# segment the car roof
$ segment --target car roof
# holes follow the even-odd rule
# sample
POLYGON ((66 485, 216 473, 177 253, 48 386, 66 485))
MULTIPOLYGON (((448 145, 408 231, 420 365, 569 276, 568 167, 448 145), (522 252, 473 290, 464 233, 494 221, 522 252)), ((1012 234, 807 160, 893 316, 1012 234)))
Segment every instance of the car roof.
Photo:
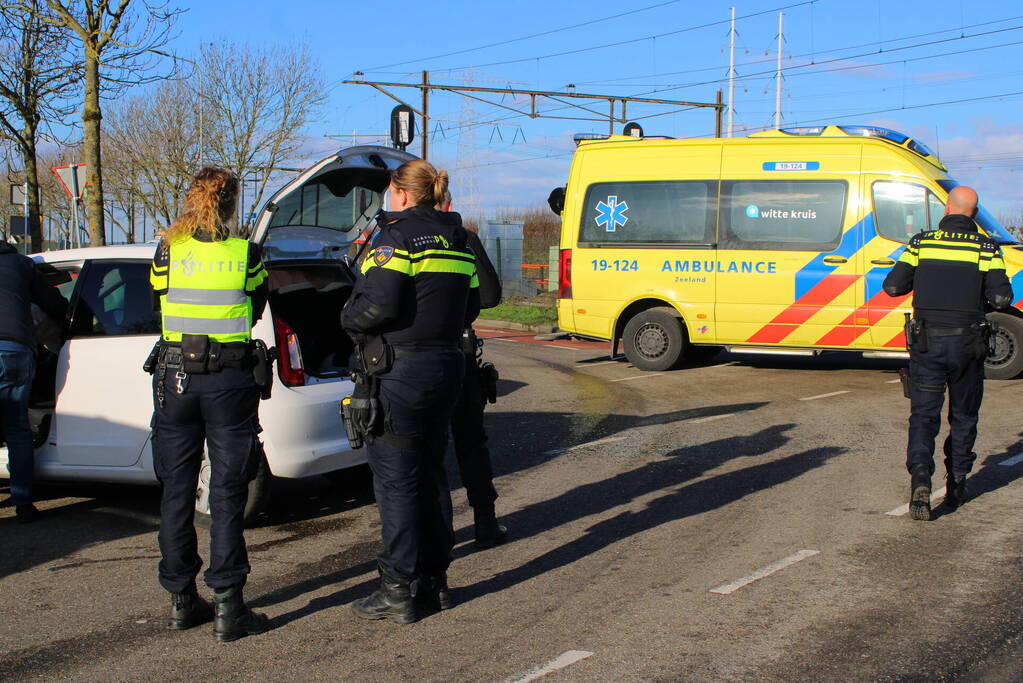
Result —
POLYGON ((129 244, 48 251, 30 255, 34 260, 44 262, 59 262, 104 259, 104 260, 129 259, 152 260, 157 245, 154 241, 142 244, 129 244))

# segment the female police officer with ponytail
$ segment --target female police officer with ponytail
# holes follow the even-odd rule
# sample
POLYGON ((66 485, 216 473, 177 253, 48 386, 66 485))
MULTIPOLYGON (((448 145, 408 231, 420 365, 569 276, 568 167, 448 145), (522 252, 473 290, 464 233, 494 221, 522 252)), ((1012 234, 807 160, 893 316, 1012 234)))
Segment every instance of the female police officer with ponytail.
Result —
POLYGON ((152 264, 151 281, 162 310, 162 335, 154 365, 146 368, 154 373, 153 459, 155 471, 162 486, 159 581, 172 596, 171 629, 186 629, 215 618, 214 633, 220 642, 267 630, 267 617, 252 612, 243 604, 242 589, 250 568, 242 532, 248 484, 260 457, 257 440, 259 391, 252 376, 255 363, 250 330, 265 308, 267 296, 266 275, 257 246, 229 234, 228 223, 234 213, 238 192, 238 178, 222 168, 204 168, 194 177, 186 198, 186 211, 166 232, 152 264), (195 580, 201 566, 193 522, 196 490, 205 442, 211 463, 210 504, 212 518, 210 560, 204 578, 214 592, 215 612, 197 593, 195 580))
POLYGON ((417 607, 443 609, 451 605, 445 576, 454 543, 450 494, 443 464, 449 423, 463 377, 465 357, 458 345, 462 332, 480 312, 474 254, 466 247, 467 234, 457 214, 436 210, 447 194, 448 174, 421 160, 407 162, 393 172, 390 187, 391 212, 382 212, 378 220, 382 226, 342 315, 342 324, 360 346, 363 365, 379 409, 358 418, 368 430, 367 448, 381 520, 384 549, 379 558, 380 589, 352 605, 358 617, 410 623, 417 618, 417 607))

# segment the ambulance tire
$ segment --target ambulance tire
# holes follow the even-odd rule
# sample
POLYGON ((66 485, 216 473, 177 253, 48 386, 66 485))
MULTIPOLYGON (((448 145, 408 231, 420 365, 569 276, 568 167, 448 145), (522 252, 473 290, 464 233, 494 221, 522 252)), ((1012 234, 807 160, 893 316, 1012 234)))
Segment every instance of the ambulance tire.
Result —
POLYGON ((1020 375, 1023 370, 1023 319, 1010 314, 995 312, 987 315, 989 320, 998 324, 999 328, 994 340, 994 354, 988 356, 985 366, 985 378, 999 380, 1012 379, 1020 375))
POLYGON ((623 337, 623 346, 626 357, 636 368, 647 371, 662 371, 676 368, 683 359, 688 344, 681 320, 669 307, 657 307, 640 312, 630 319, 624 328, 623 337))

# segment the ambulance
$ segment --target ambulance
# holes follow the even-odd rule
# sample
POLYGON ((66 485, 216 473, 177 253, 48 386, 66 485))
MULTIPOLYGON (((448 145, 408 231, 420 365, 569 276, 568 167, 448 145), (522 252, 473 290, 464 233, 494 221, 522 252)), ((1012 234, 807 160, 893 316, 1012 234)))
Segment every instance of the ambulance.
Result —
MULTIPOLYGON (((956 184, 935 154, 923 144, 893 130, 873 126, 829 125, 764 131, 745 138, 682 139, 579 135, 563 202, 555 207, 562 215, 557 308, 560 328, 576 336, 609 341, 613 357, 621 344, 628 360, 640 370, 660 371, 715 354, 723 347, 733 352, 815 354, 831 350, 860 351, 873 356, 905 356, 904 313, 911 311, 911 297, 889 297, 881 288, 884 279, 915 232, 935 229, 944 214, 947 194, 956 184)), ((1000 325, 986 371, 989 378, 1008 379, 1023 372, 1023 247, 985 208, 978 209, 976 225, 1000 244, 1015 294, 1013 309, 987 314, 1000 325)))

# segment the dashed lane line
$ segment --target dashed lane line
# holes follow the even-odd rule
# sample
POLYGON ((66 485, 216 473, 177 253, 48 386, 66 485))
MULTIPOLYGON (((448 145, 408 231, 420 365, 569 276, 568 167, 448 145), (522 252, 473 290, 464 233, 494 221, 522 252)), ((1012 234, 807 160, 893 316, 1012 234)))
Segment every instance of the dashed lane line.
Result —
POLYGON ((1023 461, 1023 453, 1014 456, 1009 458, 998 463, 1001 466, 1010 467, 1015 465, 1023 461))
POLYGON ((628 437, 624 435, 618 435, 616 436, 612 436, 564 448, 554 449, 544 452, 544 456, 559 455, 578 449, 620 441, 627 439, 628 437))
POLYGON ((898 383, 902 381, 901 379, 897 378, 898 379, 889 380, 884 383, 892 384, 897 383, 898 383))
POLYGON ((575 367, 592 367, 610 364, 617 364, 621 361, 615 360, 606 360, 608 361, 590 362, 577 362, 575 367))
POLYGON ((594 652, 578 650, 570 650, 563 653, 556 658, 523 674, 516 678, 504 679, 508 683, 527 683, 538 679, 552 672, 562 669, 587 658, 594 654, 594 652))
POLYGON ((840 390, 842 391, 837 391, 813 396, 801 398, 797 400, 804 401, 816 400, 818 399, 827 398, 848 393, 852 390, 840 390))
POLYGON ((746 576, 729 583, 714 588, 709 592, 724 595, 730 594, 749 584, 766 577, 805 559, 820 554, 818 550, 804 549, 766 566, 746 576))
POLYGON ((644 373, 646 374, 632 376, 621 378, 609 380, 607 381, 611 382, 620 382, 652 377, 662 376, 665 373, 644 373))
POLYGON ((712 421, 733 416, 738 413, 724 413, 726 414, 721 414, 692 419, 687 421, 688 424, 692 424, 703 423, 712 421))
MULTIPOLYGON (((903 516, 909 512, 909 503, 906 503, 886 513, 889 516, 903 516)), ((933 506, 935 502, 938 498, 943 498, 946 492, 946 487, 942 487, 933 491, 931 495, 931 502, 933 506)))

